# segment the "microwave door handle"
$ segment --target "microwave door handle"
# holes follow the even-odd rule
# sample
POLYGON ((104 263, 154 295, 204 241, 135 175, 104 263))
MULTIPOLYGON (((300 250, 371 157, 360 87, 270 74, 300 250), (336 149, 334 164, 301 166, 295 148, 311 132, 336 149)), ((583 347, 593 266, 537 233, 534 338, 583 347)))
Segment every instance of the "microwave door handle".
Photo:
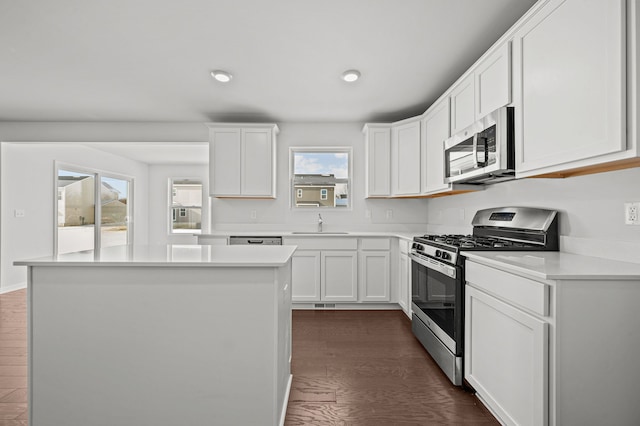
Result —
MULTIPOLYGON (((488 149, 487 138, 483 136, 480 136, 481 141, 480 142, 482 145, 482 151, 484 159, 482 161, 478 161, 477 156, 476 154, 476 159, 475 159, 477 167, 486 167, 488 162, 488 149)), ((477 148, 477 143, 476 145, 476 150, 477 148)))
POLYGON ((477 142, 478 134, 476 133, 474 133, 473 138, 473 154, 474 168, 479 168, 479 163, 477 157, 477 142))

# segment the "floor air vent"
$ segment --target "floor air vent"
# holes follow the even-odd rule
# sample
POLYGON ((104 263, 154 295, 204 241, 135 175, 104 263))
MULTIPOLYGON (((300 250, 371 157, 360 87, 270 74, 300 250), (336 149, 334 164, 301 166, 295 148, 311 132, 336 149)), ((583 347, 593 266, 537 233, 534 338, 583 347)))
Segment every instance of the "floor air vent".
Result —
POLYGON ((335 303, 331 303, 325 304, 321 303, 317 303, 313 305, 315 309, 333 309, 336 307, 335 303))

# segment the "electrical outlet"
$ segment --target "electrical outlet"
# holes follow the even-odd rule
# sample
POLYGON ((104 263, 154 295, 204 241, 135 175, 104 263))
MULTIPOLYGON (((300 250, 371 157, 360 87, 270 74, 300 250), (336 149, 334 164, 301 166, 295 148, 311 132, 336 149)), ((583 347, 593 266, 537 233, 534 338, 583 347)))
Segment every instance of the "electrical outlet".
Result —
POLYGON ((365 213, 365 217, 366 219, 370 219, 371 217, 371 211, 370 209, 366 209, 365 213))
POLYGON ((640 225, 640 202, 633 202, 629 203, 624 203, 625 209, 625 224, 630 225, 640 225))
POLYGON ((14 211, 14 215, 16 218, 20 218, 25 217, 25 210, 21 209, 15 209, 14 211))
POLYGON ((393 211, 392 209, 388 209, 387 211, 386 209, 386 218, 388 219, 392 219, 393 217, 393 211))
POLYGON ((250 213, 250 218, 254 220, 257 219, 257 211, 255 210, 251 210, 250 213))

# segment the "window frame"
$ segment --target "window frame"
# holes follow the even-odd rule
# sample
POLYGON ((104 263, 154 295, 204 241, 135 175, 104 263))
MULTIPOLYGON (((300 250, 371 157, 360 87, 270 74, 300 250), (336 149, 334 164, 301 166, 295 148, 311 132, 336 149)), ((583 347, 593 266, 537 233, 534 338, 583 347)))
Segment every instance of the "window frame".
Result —
POLYGON ((207 193, 206 195, 205 179, 201 177, 188 177, 174 176, 168 178, 167 197, 168 195, 167 201, 168 211, 166 216, 168 220, 167 229, 168 236, 199 234, 203 234, 203 229, 205 225, 206 215, 205 205, 208 200, 207 193), (181 206, 174 209, 173 202, 173 198, 176 194, 174 190, 174 181, 192 181, 193 185, 201 185, 201 206, 181 206), (174 229, 174 225, 177 221, 178 217, 187 217, 186 210, 199 208, 201 217, 200 229, 188 229, 180 230, 174 229))
POLYGON ((308 146, 293 146, 289 148, 289 189, 288 187, 290 211, 299 212, 312 211, 323 212, 328 210, 333 211, 353 211, 353 184, 353 147, 349 146, 317 146, 312 145, 308 146), (348 155, 347 199, 349 204, 345 207, 315 206, 296 206, 295 175, 294 176, 295 166, 295 154, 300 152, 317 153, 344 153, 348 155))

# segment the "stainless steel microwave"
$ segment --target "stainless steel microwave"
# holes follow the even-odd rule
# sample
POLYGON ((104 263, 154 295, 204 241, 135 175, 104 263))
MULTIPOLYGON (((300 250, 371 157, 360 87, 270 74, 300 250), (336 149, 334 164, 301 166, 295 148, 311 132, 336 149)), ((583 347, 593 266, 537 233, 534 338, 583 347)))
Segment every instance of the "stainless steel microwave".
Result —
POLYGON ((491 113, 444 141, 445 163, 445 181, 449 183, 458 183, 479 184, 494 183, 513 179, 515 175, 514 130, 514 114, 513 107, 503 107, 491 113))

